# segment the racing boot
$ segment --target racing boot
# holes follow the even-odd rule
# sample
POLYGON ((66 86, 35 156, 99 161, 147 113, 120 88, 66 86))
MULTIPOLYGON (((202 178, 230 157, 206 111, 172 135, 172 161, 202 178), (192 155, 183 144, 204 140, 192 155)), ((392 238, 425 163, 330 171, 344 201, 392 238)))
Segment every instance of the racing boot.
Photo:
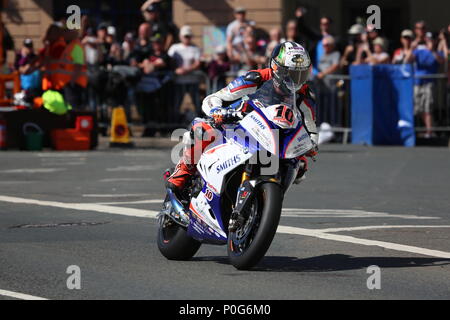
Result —
POLYGON ((300 164, 296 179, 294 180, 294 184, 298 184, 297 185, 304 181, 306 178, 306 173, 308 170, 308 161, 306 157, 303 156, 297 159, 300 161, 300 164))
POLYGON ((196 166, 190 166, 185 163, 183 159, 181 159, 175 169, 167 169, 164 174, 164 179, 166 182, 167 194, 161 214, 170 216, 174 221, 183 226, 187 227, 189 223, 189 216, 186 210, 186 203, 183 199, 182 191, 186 184, 194 173, 192 170, 196 166))
POLYGON ((196 170, 195 165, 190 165, 186 164, 184 158, 181 158, 177 165, 172 173, 168 170, 164 173, 164 178, 166 181, 166 187, 172 190, 175 194, 179 194, 183 189, 189 179, 195 174, 196 170))

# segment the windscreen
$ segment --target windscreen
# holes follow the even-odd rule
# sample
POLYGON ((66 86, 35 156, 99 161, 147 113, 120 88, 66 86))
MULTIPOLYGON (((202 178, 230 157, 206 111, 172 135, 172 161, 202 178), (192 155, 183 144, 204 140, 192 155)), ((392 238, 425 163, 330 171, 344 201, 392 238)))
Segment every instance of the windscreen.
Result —
POLYGON ((273 105, 283 104, 290 107, 294 108, 295 104, 294 105, 295 97, 293 93, 285 93, 280 90, 275 88, 274 84, 273 80, 266 81, 254 94, 248 95, 249 99, 256 99, 262 103, 266 107, 273 105))

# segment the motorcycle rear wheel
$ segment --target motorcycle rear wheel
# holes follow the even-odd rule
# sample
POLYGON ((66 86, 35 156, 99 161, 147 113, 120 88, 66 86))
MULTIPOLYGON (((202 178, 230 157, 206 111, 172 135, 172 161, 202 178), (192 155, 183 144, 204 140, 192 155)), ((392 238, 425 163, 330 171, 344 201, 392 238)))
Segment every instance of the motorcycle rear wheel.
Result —
POLYGON ((245 225, 240 227, 236 232, 228 234, 228 254, 230 262, 237 270, 246 270, 250 269, 259 263, 266 253, 270 246, 277 230, 281 214, 283 198, 283 192, 280 186, 274 183, 263 183, 259 188, 250 208, 252 211, 245 225))
POLYGON ((169 260, 177 260, 184 261, 189 260, 196 254, 202 244, 187 235, 187 230, 174 222, 167 216, 163 216, 158 219, 159 227, 157 238, 158 247, 161 254, 169 260))

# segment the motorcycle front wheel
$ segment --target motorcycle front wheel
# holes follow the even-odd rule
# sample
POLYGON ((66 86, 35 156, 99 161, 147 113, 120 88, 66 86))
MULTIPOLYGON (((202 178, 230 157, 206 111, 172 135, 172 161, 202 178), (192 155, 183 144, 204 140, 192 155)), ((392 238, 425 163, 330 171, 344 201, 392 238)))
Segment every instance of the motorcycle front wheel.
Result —
POLYGON ((270 246, 277 230, 281 214, 283 197, 283 192, 280 186, 274 183, 264 183, 258 187, 257 193, 251 205, 246 209, 251 211, 249 213, 249 218, 243 226, 239 227, 237 231, 229 234, 228 239, 228 254, 230 262, 237 270, 247 270, 253 267, 263 258, 270 246))

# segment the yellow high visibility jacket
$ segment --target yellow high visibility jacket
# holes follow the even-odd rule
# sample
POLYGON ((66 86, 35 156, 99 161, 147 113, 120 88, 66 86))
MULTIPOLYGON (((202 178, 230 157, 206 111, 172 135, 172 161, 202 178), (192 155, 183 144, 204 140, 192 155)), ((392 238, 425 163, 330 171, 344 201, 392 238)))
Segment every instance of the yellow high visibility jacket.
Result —
MULTIPOLYGON (((80 65, 73 61, 72 52, 77 44, 82 49, 84 54, 84 47, 80 41, 77 39, 67 45, 62 55, 61 59, 63 63, 63 67, 64 71, 59 74, 64 85, 70 82, 77 67, 79 67, 80 65)), ((81 69, 78 77, 75 81, 77 84, 83 87, 87 87, 88 82, 87 69, 86 63, 81 65, 81 69)))
POLYGON ((46 59, 47 59, 44 65, 43 64, 42 89, 45 91, 53 89, 54 90, 58 90, 62 89, 63 85, 62 79, 59 74, 59 71, 62 71, 61 64, 64 62, 60 59, 66 47, 66 44, 63 37, 60 37, 57 41, 47 48, 45 50, 43 54, 46 59))
MULTIPOLYGON (((84 50, 84 48, 80 41, 77 39, 66 45, 64 50, 58 59, 53 58, 45 65, 43 85, 43 90, 45 91, 50 89, 57 90, 61 90, 72 80, 74 72, 79 64, 73 62, 72 52, 77 44, 79 46, 84 50)), ((87 72, 87 68, 86 64, 82 64, 80 73, 75 82, 81 86, 86 88, 88 81, 87 72)))

